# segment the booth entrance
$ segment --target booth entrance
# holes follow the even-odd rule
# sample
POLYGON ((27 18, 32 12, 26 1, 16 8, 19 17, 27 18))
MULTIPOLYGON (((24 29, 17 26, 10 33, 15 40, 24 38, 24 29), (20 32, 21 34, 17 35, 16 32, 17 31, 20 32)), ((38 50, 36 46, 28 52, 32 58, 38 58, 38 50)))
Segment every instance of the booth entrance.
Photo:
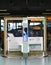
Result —
POLYGON ((22 53, 24 57, 26 54, 26 57, 28 53, 36 51, 41 51, 43 54, 43 56, 46 51, 46 21, 44 17, 7 17, 3 19, 5 20, 4 28, 4 56, 6 56, 10 55, 11 52, 14 52, 14 55, 16 51, 17 53, 20 52, 21 52, 21 55, 22 53))

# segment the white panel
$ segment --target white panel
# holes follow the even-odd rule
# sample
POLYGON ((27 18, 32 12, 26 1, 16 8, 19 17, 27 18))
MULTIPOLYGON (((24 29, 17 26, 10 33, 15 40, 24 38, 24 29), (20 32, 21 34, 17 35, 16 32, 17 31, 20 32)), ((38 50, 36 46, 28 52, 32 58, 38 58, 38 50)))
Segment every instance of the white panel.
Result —
POLYGON ((39 50, 37 49, 42 50, 43 50, 43 37, 29 37, 28 40, 29 45, 33 45, 32 46, 34 50, 39 50))
POLYGON ((7 42, 8 46, 8 51, 17 51, 17 48, 18 50, 21 45, 22 47, 23 42, 23 38, 21 37, 8 37, 7 40, 8 44, 7 42))

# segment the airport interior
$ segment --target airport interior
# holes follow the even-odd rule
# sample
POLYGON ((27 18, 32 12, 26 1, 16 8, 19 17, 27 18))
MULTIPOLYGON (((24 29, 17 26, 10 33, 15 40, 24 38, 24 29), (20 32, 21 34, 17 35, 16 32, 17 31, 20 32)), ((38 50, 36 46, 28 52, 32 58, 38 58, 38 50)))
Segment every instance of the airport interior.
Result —
POLYGON ((51 65, 51 0, 0 0, 0 65, 38 65, 36 64, 41 65, 51 65))

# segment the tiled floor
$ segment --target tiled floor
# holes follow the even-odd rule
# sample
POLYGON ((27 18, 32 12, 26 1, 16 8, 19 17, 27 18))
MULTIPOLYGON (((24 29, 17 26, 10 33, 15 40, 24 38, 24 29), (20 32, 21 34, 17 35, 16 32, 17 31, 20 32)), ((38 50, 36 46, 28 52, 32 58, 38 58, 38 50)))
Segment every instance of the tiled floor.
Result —
POLYGON ((51 57, 44 57, 46 58, 42 57, 29 57, 25 59, 26 58, 19 58, 21 57, 15 58, 8 58, 2 57, 0 54, 0 65, 51 65, 51 57))

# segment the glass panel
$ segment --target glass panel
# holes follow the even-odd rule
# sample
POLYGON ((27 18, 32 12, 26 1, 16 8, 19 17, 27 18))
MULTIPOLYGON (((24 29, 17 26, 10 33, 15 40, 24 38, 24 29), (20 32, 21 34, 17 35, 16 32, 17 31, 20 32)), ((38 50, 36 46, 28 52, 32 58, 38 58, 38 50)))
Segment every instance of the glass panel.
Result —
POLYGON ((40 22, 41 21, 35 22, 37 21, 34 22, 29 20, 28 23, 28 29, 29 33, 28 31, 29 37, 34 37, 41 36, 39 37, 43 36, 43 22, 42 21, 40 22))
POLYGON ((21 37, 22 35, 22 20, 13 20, 11 23, 11 21, 7 23, 7 30, 10 34, 11 33, 16 37, 21 37))

